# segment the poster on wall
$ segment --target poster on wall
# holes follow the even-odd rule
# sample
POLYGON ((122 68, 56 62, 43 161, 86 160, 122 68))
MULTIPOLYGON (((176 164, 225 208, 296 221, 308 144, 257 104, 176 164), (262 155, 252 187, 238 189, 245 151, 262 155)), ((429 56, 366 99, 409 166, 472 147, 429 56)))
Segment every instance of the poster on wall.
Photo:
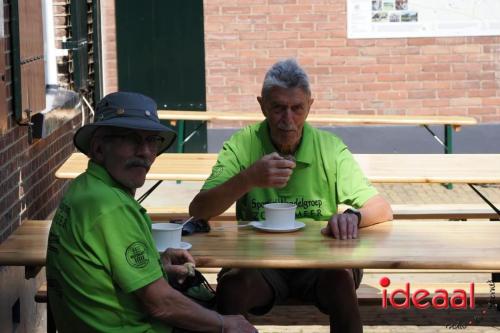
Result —
POLYGON ((500 0, 347 0, 347 30, 348 38, 387 38, 465 36, 481 36, 500 35, 500 0))

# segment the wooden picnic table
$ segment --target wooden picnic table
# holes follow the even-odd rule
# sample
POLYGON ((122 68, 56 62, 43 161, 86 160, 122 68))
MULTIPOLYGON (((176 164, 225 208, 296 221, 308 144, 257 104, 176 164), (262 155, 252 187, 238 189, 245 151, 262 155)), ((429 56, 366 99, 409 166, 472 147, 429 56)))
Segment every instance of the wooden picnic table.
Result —
MULTIPOLYGON (((309 113, 307 120, 310 123, 326 126, 331 125, 414 125, 424 126, 436 138, 437 138, 428 126, 431 125, 443 125, 445 134, 444 143, 444 149, 445 153, 452 153, 453 147, 452 140, 453 130, 457 131, 463 126, 477 124, 477 120, 473 117, 461 116, 441 116, 427 115, 423 116, 413 115, 363 115, 337 114, 329 112, 330 113, 309 113)), ((251 123, 261 121, 265 118, 262 113, 257 111, 253 112, 210 111, 190 111, 168 110, 158 110, 159 118, 163 120, 179 121, 178 133, 177 152, 183 152, 184 143, 189 140, 193 133, 187 135, 187 139, 184 138, 184 121, 201 121, 205 122, 222 121, 240 122, 251 123)))
MULTIPOLYGON (((277 234, 257 231, 250 227, 238 227, 235 221, 211 221, 212 231, 207 234, 198 234, 182 238, 193 245, 190 251, 195 258, 199 267, 320 268, 358 267, 384 269, 442 269, 483 270, 500 271, 500 243, 497 238, 500 233, 500 223, 480 222, 421 221, 417 223, 402 220, 384 223, 361 229, 358 239, 341 241, 322 236, 319 231, 325 222, 306 222, 306 227, 298 232, 277 234)), ((27 220, 9 238, 0 245, 0 266, 6 265, 15 266, 45 265, 47 243, 50 221, 33 221, 27 220)))
MULTIPOLYGON (((354 154, 355 158, 369 180, 374 183, 452 183, 471 184, 500 183, 500 154, 367 154, 354 154)), ((208 177, 217 158, 217 154, 163 154, 157 157, 146 179, 155 180, 203 181, 208 177)), ((66 179, 73 179, 86 170, 88 158, 83 154, 74 152, 55 173, 57 178, 66 179)))

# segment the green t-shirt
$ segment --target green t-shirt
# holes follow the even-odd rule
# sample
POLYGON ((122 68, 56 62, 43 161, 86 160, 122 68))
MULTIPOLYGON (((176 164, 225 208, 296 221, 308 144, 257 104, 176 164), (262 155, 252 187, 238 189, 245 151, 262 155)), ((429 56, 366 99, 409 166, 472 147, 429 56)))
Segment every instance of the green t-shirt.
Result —
POLYGON ((60 205, 52 222, 48 244, 46 273, 49 289, 50 305, 60 332, 172 332, 171 328, 147 315, 133 292, 165 276, 160 259, 151 234, 151 221, 144 208, 111 177, 104 168, 90 161, 87 171, 75 179, 71 184, 60 205))
MULTIPOLYGON (((377 193, 375 189, 364 175, 359 166, 341 139, 331 133, 314 128, 306 123, 303 130, 302 140, 295 155, 296 166, 286 187, 281 189, 275 188, 254 188, 237 201, 236 207, 237 219, 246 221, 265 220, 263 204, 275 202, 285 202, 297 204, 296 218, 302 220, 327 220, 336 213, 338 204, 342 203, 358 208, 377 193)), ((260 159, 265 155, 277 151, 270 139, 267 121, 245 127, 234 134, 229 140, 225 142, 210 176, 203 185, 202 190, 211 189, 225 182, 260 159)))

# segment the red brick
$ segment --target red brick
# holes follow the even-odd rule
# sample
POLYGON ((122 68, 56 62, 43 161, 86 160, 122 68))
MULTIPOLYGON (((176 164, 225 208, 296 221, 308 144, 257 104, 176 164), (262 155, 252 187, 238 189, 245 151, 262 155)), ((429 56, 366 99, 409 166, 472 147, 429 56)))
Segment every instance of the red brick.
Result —
POLYGON ((422 88, 425 89, 451 89, 451 83, 446 81, 425 81, 423 82, 422 83, 422 88))
POLYGON ((283 30, 284 24, 282 23, 274 23, 272 24, 255 24, 254 26, 254 30, 257 31, 279 31, 283 30))
POLYGON ((391 84, 387 83, 366 83, 362 85, 364 91, 383 91, 390 90, 391 88, 391 84))
POLYGON ((492 107, 470 107, 472 108, 468 108, 468 113, 471 115, 496 115, 497 111, 497 109, 492 107))
POLYGON ((438 45, 428 45, 420 48, 422 54, 426 55, 427 54, 448 54, 451 52, 450 47, 438 45))
POLYGON ((450 72, 451 68, 450 64, 423 64, 422 67, 422 71, 425 72, 431 72, 435 73, 440 72, 450 72))
POLYGON ((436 56, 432 55, 407 55, 406 58, 407 63, 410 64, 418 64, 427 63, 427 64, 436 62, 436 56))
POLYGON ((368 92, 370 93, 364 92, 349 92, 345 94, 347 100, 362 100, 360 101, 374 99, 376 96, 377 95, 373 92, 368 92))
POLYGON ((370 47, 368 48, 360 48, 360 55, 365 56, 372 56, 389 55, 390 53, 390 48, 384 47, 370 47))
POLYGON ((343 38, 336 38, 332 37, 327 40, 325 40, 319 39, 321 40, 316 40, 316 45, 319 47, 328 47, 332 48, 341 47, 345 47, 346 43, 346 40, 343 38))
POLYGON ((361 70, 361 73, 387 73, 391 72, 390 68, 392 68, 388 65, 369 65, 367 66, 363 66, 361 70))
POLYGON ((277 14, 282 14, 283 10, 282 6, 270 6, 266 5, 262 6, 258 5, 260 6, 252 6, 251 9, 251 13, 254 14, 272 15, 277 14))
POLYGON ((432 72, 433 73, 408 73, 406 76, 407 81, 432 81, 436 80, 437 74, 432 72))
POLYGON ((422 101, 422 105, 425 107, 446 107, 450 105, 449 100, 447 99, 431 99, 429 100, 424 100, 422 101))
POLYGON ((482 49, 482 45, 467 44, 466 45, 462 45, 452 46, 452 51, 453 53, 468 54, 477 53, 481 53, 482 49))
POLYGON ((475 63, 469 63, 465 64, 453 64, 452 67, 453 72, 480 72, 481 70, 481 64, 475 63))
POLYGON ((443 37, 439 38, 436 38, 436 44, 441 45, 455 45, 466 44, 467 42, 466 37, 443 37))
POLYGON ((418 46, 427 45, 434 45, 436 42, 436 38, 430 38, 432 37, 426 38, 423 37, 419 38, 408 38, 408 45, 414 45, 418 46))
POLYGON ((250 14, 250 7, 246 6, 236 6, 232 7, 222 7, 222 14, 228 15, 229 14, 250 14))
POLYGON ((404 81, 405 79, 405 74, 378 74, 377 76, 377 80, 382 82, 391 81, 404 81))
POLYGON ((498 98, 483 98, 482 101, 482 105, 490 105, 498 107, 500 106, 500 97, 496 97, 498 98))
POLYGON ((437 73, 437 80, 466 80, 467 78, 467 74, 463 72, 459 72, 461 73, 437 73))
POLYGON ((403 65, 395 64, 390 66, 391 70, 387 72, 400 73, 413 73, 420 72, 422 66, 418 64, 405 64, 403 65))
POLYGON ((440 63, 461 63, 465 62, 466 57, 465 55, 461 55, 453 54, 451 55, 436 55, 435 58, 436 59, 435 62, 440 63))
POLYGON ((301 22, 297 23, 291 22, 284 22, 284 30, 299 31, 307 31, 312 30, 314 29, 314 25, 313 23, 301 22))
POLYGON ((359 50, 356 48, 333 48, 331 51, 331 55, 336 56, 358 56, 359 54, 359 50))
POLYGON ((473 90, 469 90, 467 96, 470 97, 495 97, 497 94, 497 90, 495 89, 471 89, 473 90))
POLYGON ((496 79, 495 73, 493 72, 488 72, 484 73, 478 72, 468 72, 470 73, 466 73, 466 76, 467 80, 492 80, 492 81, 496 79))
MULTIPOLYGON (((288 5, 283 7, 283 12, 286 14, 295 14, 293 15, 302 14, 311 14, 312 12, 312 6, 310 5, 288 5)), ((302 21, 302 19, 301 19, 303 15, 299 15, 299 20, 302 21)), ((326 14, 323 18, 324 19, 326 18, 326 14)))
POLYGON ((470 106, 481 105, 481 98, 475 97, 471 98, 469 97, 465 97, 463 98, 455 98, 450 100, 450 105, 455 106, 470 106))
POLYGON ((405 91, 384 91, 386 92, 381 92, 377 93, 377 99, 382 100, 400 100, 405 99, 405 101, 408 97, 408 93, 405 91))
POLYGON ((456 81, 452 82, 452 84, 451 88, 454 89, 479 89, 480 87, 480 82, 475 80, 473 81, 456 81))
POLYGON ((438 98, 455 98, 466 97, 467 90, 460 90, 454 89, 452 90, 440 90, 436 93, 438 94, 438 98))
POLYGON ((297 2, 297 0, 268 0, 268 2, 270 5, 281 4, 296 4, 297 2))
POLYGON ((402 64, 406 63, 406 60, 404 56, 377 56, 376 58, 378 63, 381 64, 402 64))
POLYGON ((349 57, 345 58, 345 64, 348 65, 362 65, 375 64, 377 63, 376 58, 372 57, 367 57, 355 56, 351 56, 353 57, 349 57))
POLYGON ((374 74, 358 74, 356 75, 349 75, 348 79, 347 77, 347 82, 373 82, 376 80, 377 76, 374 74))
POLYGON ((411 99, 424 99, 435 98, 436 96, 436 92, 433 90, 419 90, 415 91, 409 91, 408 94, 408 98, 411 99))

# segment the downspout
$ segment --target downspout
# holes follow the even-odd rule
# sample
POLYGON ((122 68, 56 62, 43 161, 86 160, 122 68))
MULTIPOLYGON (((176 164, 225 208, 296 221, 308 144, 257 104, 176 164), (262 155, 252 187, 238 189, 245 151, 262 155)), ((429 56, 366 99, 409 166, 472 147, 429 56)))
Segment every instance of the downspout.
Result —
POLYGON ((44 49, 45 71, 45 82, 47 88, 57 88, 58 86, 55 41, 54 21, 53 10, 53 0, 37 0, 42 2, 42 12, 43 20, 44 28, 43 26, 44 49))

